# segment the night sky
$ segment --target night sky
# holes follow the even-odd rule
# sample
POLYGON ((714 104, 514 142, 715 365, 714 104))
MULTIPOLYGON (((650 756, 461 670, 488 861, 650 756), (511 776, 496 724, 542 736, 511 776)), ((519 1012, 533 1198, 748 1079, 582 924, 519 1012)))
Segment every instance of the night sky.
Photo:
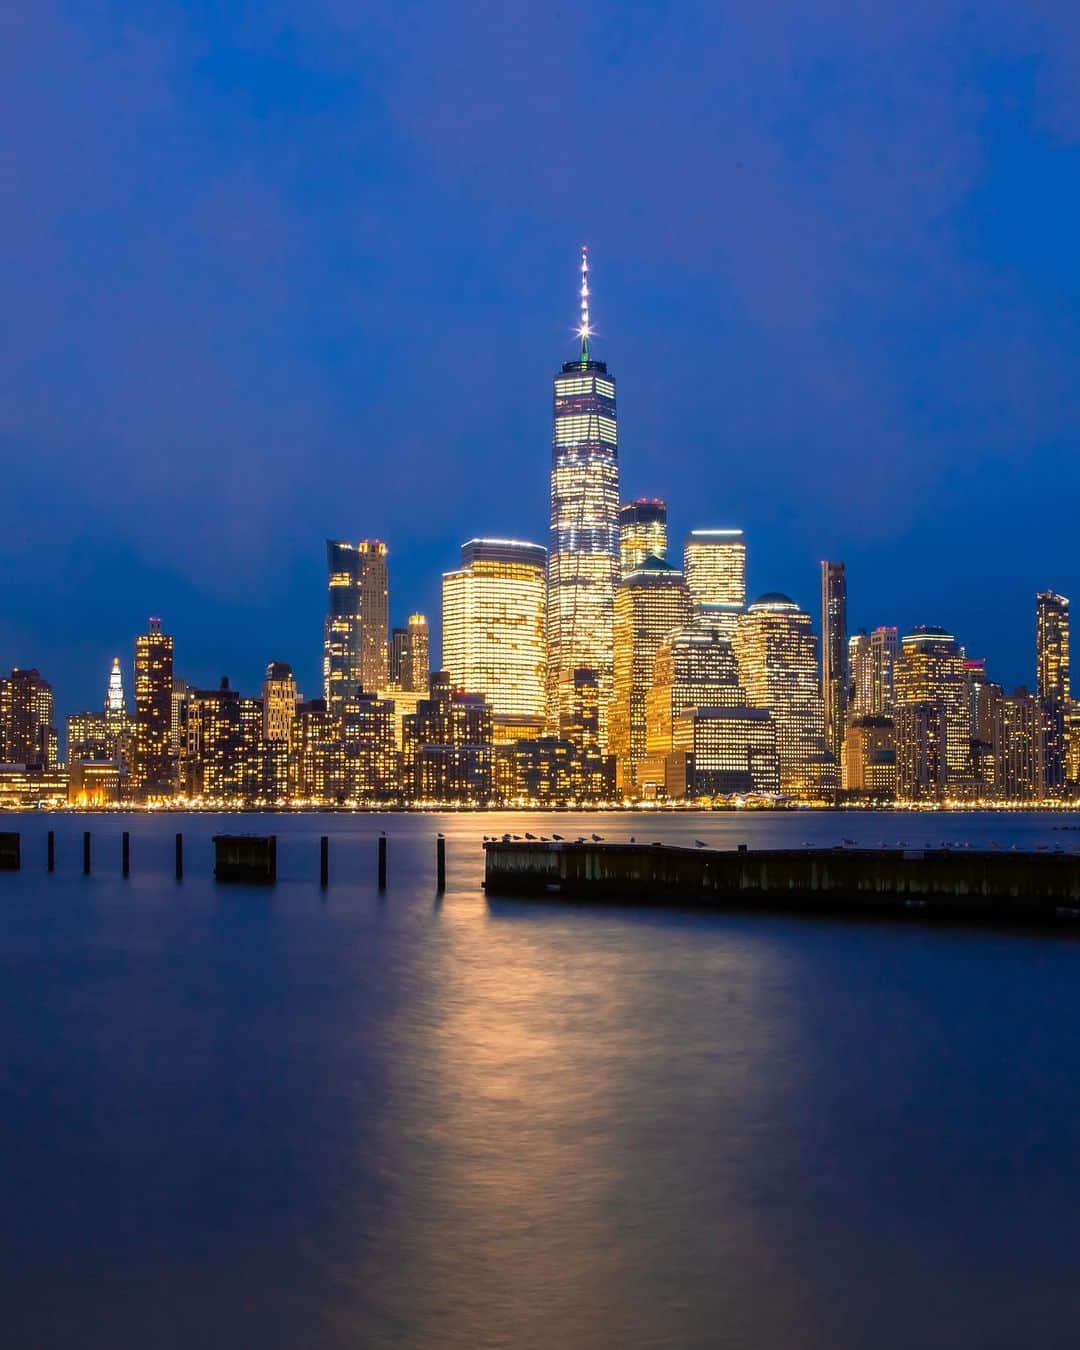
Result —
POLYGON ((851 625, 943 623, 1007 685, 1032 679, 1035 590, 1080 594, 1075 534, 1080 416, 1080 11, 1075 3, 834 0, 686 4, 384 3, 360 0, 248 3, 16 0, 1 7, 0 445, 3 459, 0 666, 37 664, 56 687, 60 712, 101 704, 111 656, 124 655, 152 612, 176 635, 178 672, 199 685, 230 677, 254 693, 267 660, 290 660, 308 697, 318 694, 326 535, 388 540, 393 623, 420 607, 437 623, 441 576, 472 534, 510 534, 546 543, 551 375, 573 354, 578 246, 590 245, 596 351, 618 379, 623 496, 667 496, 675 541, 693 525, 746 528, 752 593, 783 589, 817 614, 818 560, 847 561, 851 625))

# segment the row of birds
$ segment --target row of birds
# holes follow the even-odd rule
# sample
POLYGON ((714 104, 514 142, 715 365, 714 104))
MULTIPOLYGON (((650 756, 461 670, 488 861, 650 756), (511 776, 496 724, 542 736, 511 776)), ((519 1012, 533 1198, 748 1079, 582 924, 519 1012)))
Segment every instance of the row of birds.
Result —
MULTIPOLYGON (((523 835, 506 833, 501 836, 483 836, 484 842, 565 842, 564 837, 558 834, 553 834, 550 839, 527 832, 523 835)), ((955 843, 943 841, 936 846, 929 842, 925 843, 923 847, 930 849, 936 847, 946 849, 970 849, 975 847, 971 842, 955 843)), ((897 841, 892 846, 886 841, 879 841, 878 848, 908 848, 906 841, 897 841)), ((1052 850, 1045 844, 1036 845, 1036 851, 1049 851, 1060 852, 1064 850, 1061 845, 1054 845, 1052 850)), ((842 847, 856 847, 855 840, 845 838, 841 840, 842 847)), ((991 849, 999 850, 1003 847, 997 840, 989 840, 991 849)), ((595 843, 604 842, 603 837, 592 833, 590 841, 595 843)), ((708 846, 706 842, 696 839, 694 843, 696 848, 704 848, 708 846)), ((582 844, 589 841, 585 836, 581 836, 571 842, 582 844)), ((803 847, 809 848, 814 847, 812 841, 803 841, 803 847)), ((663 846, 663 841, 652 841, 652 846, 659 847, 663 846)), ((628 842, 632 844, 638 842, 634 836, 630 836, 628 842)), ((1018 845, 1012 844, 1009 848, 1014 851, 1018 850, 1018 845)))

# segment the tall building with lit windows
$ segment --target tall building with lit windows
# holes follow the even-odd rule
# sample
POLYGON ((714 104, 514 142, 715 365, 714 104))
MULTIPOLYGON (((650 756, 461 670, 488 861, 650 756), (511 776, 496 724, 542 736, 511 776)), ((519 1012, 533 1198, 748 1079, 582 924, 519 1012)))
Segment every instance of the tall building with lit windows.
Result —
POLYGON ((784 594, 767 593, 751 604, 741 617, 733 644, 738 664, 739 678, 749 705, 770 710, 774 724, 780 792, 802 798, 820 799, 836 791, 837 767, 824 742, 824 719, 817 661, 817 640, 810 615, 784 594))
POLYGON ((589 669, 596 671, 599 693, 601 748, 606 747, 608 706, 611 697, 614 599, 619 573, 619 483, 615 382, 605 363, 592 357, 587 252, 583 247, 581 265, 580 355, 565 363, 554 379, 553 428, 547 609, 547 721, 553 731, 572 710, 576 670, 589 669))
POLYGON ((389 671, 389 626, 387 545, 379 540, 363 540, 356 544, 341 541, 327 540, 328 586, 328 611, 325 625, 323 662, 324 696, 332 716, 341 717, 346 700, 362 690, 374 692, 387 687, 389 671))
POLYGON ((455 689, 484 695, 493 716, 496 740, 513 740, 542 734, 545 718, 545 659, 546 549, 534 543, 496 538, 477 538, 462 545, 460 568, 443 574, 442 665, 455 689))
POLYGON ((399 672, 399 681, 403 689, 410 692, 427 693, 430 682, 430 635, 428 621, 423 613, 414 613, 408 616, 406 650, 399 672))
POLYGON ((173 672, 174 646, 172 636, 162 632, 160 618, 150 618, 147 633, 136 636, 135 653, 135 707, 131 769, 131 786, 136 795, 144 798, 168 795, 174 790, 174 756, 172 752, 173 672))
POLYGON ((690 617, 690 599, 682 572, 650 555, 641 566, 622 580, 616 592, 614 626, 614 681, 609 726, 609 750, 616 760, 616 786, 625 796, 637 794, 636 768, 646 753, 647 699, 654 682, 656 655, 671 636, 686 625, 690 617))
POLYGON ((1036 596, 1036 694, 1042 726, 1041 747, 1040 796, 1053 798, 1062 795, 1066 779, 1066 727, 1070 701, 1069 599, 1052 591, 1044 591, 1036 596))
POLYGON ((716 605, 744 607, 746 602, 746 546, 744 532, 740 529, 695 529, 688 534, 684 543, 684 572, 692 601, 696 609, 706 605, 716 605))
POLYGON ((636 569, 650 555, 665 561, 667 556, 667 503, 661 499, 642 497, 622 506, 619 512, 619 545, 621 574, 625 576, 636 569))
POLYGON ((290 740, 291 727, 300 698, 291 665, 283 662, 270 662, 267 667, 262 689, 263 729, 261 734, 266 742, 286 742, 290 740))
POLYGON ((871 640, 868 634, 864 631, 850 636, 847 643, 847 696, 846 703, 848 719, 870 715, 873 705, 873 666, 871 640))
POLYGON ((821 634, 822 692, 824 704, 824 729, 826 742, 838 764, 842 756, 847 688, 846 650, 847 644, 847 600, 845 567, 843 562, 821 561, 821 634))
POLYGON ((892 716, 894 708, 894 670, 899 648, 898 629, 894 626, 880 626, 870 634, 871 690, 871 702, 867 711, 873 715, 892 716))
POLYGON ((963 654, 955 638, 941 627, 919 626, 903 637, 894 672, 894 693, 896 736, 896 793, 899 800, 939 800, 968 793, 972 783, 971 747, 972 727, 969 686, 963 654))
POLYGON ((57 737, 54 725, 54 706, 52 686, 42 677, 37 669, 14 668, 7 679, 0 680, 0 750, 4 761, 47 770, 55 768, 57 763, 57 737))

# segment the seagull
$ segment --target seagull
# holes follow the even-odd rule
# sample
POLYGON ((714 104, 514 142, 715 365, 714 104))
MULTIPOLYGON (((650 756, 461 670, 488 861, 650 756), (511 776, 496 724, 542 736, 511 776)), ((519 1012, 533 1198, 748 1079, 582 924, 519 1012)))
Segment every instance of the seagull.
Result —
POLYGON ((699 840, 695 840, 695 846, 698 848, 703 848, 707 846, 705 842, 698 839, 699 840))
POLYGON ((630 836, 629 841, 632 844, 636 842, 636 840, 634 836, 630 836))
POLYGON ((536 836, 526 831, 525 836, 524 836, 526 840, 532 841, 536 841, 536 836))
POLYGON ((440 833, 437 834, 437 838, 440 839, 446 838, 444 834, 440 832, 440 833))
POLYGON ((602 837, 594 833, 591 837, 593 842, 603 842, 602 837))
POLYGON ((563 837, 557 834, 553 834, 552 838, 556 841, 563 842, 563 837))

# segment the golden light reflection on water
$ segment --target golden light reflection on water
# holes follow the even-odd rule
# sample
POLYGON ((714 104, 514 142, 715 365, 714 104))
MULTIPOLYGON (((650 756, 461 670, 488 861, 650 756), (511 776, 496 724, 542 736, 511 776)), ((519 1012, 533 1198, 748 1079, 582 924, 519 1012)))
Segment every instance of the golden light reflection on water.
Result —
MULTIPOLYGON (((392 1170, 394 1248, 365 1261, 365 1278, 381 1287, 387 1306, 408 1307, 416 1344, 566 1345, 665 1344, 675 1328, 683 1344, 710 1343, 707 1308, 731 1276, 723 1269, 753 1221, 739 1196, 739 1151, 754 1144, 753 1132, 715 1144, 731 1100, 749 1122, 764 1115, 771 1090, 759 1070, 763 1056, 798 1076, 799 1068, 768 1013, 770 990, 784 983, 783 960, 765 949, 724 936, 699 918, 592 915, 555 906, 501 903, 486 907, 469 887, 447 893, 415 1002, 399 1010, 386 1045, 390 1076, 386 1139, 392 1170), (718 1208, 702 1244, 702 1195, 708 1187, 718 1208), (647 1299, 635 1284, 644 1277, 654 1286, 647 1299)), ((775 1299, 770 1313, 779 1328, 787 1321, 784 1298, 775 1299)))

